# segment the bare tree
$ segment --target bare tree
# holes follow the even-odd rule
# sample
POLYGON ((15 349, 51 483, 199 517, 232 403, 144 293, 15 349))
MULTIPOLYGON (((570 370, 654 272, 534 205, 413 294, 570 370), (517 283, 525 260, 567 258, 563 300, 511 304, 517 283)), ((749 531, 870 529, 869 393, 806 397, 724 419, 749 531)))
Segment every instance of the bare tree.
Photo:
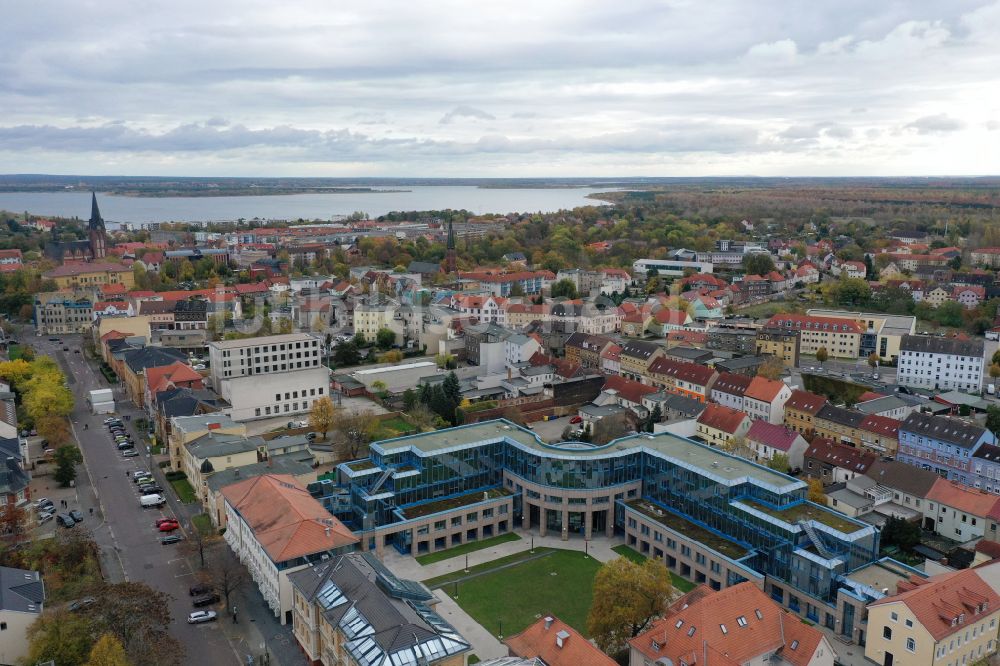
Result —
POLYGON ((247 583, 249 579, 249 575, 245 567, 236 558, 230 550, 227 548, 217 556, 213 558, 212 564, 209 568, 207 580, 223 597, 227 608, 231 608, 230 597, 247 583))
POLYGON ((635 413, 628 409, 626 409, 618 413, 606 416, 595 422, 591 441, 596 444, 605 444, 636 430, 639 420, 635 413))
POLYGON ((206 533, 199 529, 198 525, 191 519, 189 535, 184 543, 186 552, 199 557, 201 569, 206 568, 206 551, 218 540, 215 534, 210 532, 206 533))
POLYGON ((341 409, 337 414, 331 431, 336 441, 345 445, 351 459, 355 459, 362 455, 368 444, 376 438, 379 430, 378 422, 373 412, 369 410, 354 413, 341 409))

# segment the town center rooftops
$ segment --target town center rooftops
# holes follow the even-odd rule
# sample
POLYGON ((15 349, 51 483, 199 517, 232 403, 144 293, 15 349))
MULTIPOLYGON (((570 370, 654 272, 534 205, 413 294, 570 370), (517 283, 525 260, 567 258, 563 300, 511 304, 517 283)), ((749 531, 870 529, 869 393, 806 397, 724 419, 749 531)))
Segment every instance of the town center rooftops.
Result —
POLYGON ((670 433, 651 434, 645 433, 623 437, 601 446, 583 442, 564 442, 547 445, 533 432, 502 419, 380 441, 372 445, 373 450, 384 455, 411 449, 417 455, 429 455, 479 446, 504 440, 526 451, 553 458, 568 459, 596 459, 628 455, 644 450, 732 485, 748 479, 781 492, 804 488, 805 484, 786 475, 670 433))

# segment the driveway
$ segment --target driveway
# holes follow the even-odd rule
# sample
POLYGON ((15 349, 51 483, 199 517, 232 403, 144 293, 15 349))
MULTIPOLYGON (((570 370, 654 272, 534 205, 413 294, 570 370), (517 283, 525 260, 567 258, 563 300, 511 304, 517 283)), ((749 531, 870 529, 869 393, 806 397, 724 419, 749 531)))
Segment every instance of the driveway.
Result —
POLYGON ((562 433, 570 423, 571 416, 567 416, 547 421, 538 421, 530 423, 534 432, 546 442, 551 443, 563 441, 562 433))

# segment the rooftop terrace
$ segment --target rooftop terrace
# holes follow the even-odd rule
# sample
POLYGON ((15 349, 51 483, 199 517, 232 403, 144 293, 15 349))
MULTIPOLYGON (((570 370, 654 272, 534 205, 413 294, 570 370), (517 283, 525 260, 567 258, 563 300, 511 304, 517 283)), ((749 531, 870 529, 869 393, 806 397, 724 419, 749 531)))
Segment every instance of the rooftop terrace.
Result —
POLYGON ((865 525, 854 522, 841 514, 819 506, 803 502, 779 509, 749 499, 739 500, 754 509, 789 523, 794 524, 806 520, 813 520, 845 534, 849 534, 865 528, 865 525))
POLYGON ((511 495, 505 488, 497 488, 484 491, 479 491, 442 499, 402 508, 405 518, 409 520, 422 517, 436 513, 450 510, 488 500, 511 495))
POLYGON ((748 552, 746 548, 676 514, 671 513, 645 500, 638 499, 627 503, 629 507, 662 524, 683 536, 699 542, 712 549, 734 560, 744 557, 748 552))
POLYGON ((385 454, 412 449, 419 455, 431 455, 438 452, 461 449, 505 440, 525 450, 555 458, 572 459, 601 458, 632 453, 642 448, 670 459, 681 465, 694 468, 706 474, 734 483, 749 479, 777 488, 783 492, 805 487, 804 483, 780 473, 704 445, 700 445, 686 438, 666 432, 654 435, 647 433, 620 438, 604 446, 583 445, 570 447, 546 444, 533 432, 501 419, 381 441, 372 445, 373 450, 385 454))

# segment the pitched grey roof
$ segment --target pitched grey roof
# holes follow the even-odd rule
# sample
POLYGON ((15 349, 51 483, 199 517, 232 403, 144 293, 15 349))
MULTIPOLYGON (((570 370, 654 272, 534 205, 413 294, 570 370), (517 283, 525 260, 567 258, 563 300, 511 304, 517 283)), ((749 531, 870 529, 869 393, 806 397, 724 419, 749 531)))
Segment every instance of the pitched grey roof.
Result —
POLYGON ((192 455, 200 459, 231 455, 258 450, 264 443, 260 437, 246 437, 239 435, 211 432, 184 444, 192 455))
POLYGON ((20 462, 20 455, 16 457, 8 457, 5 462, 0 463, 0 494, 15 494, 25 489, 29 485, 30 479, 27 474, 22 468, 20 462))
POLYGON ((407 268, 407 272, 411 273, 428 274, 436 274, 442 271, 439 264, 429 262, 415 261, 411 261, 407 268))
POLYGON ((958 419, 921 413, 911 413, 903 422, 899 430, 913 433, 968 449, 973 447, 986 432, 984 428, 970 424, 958 419))
POLYGON ((299 452, 287 454, 271 456, 268 461, 260 462, 237 468, 231 468, 218 471, 207 477, 207 485, 214 493, 229 485, 250 478, 267 474, 286 474, 296 477, 308 474, 313 468, 314 457, 310 454, 299 452))
POLYGON ((908 406, 908 404, 895 395, 889 395, 859 403, 854 406, 856 410, 868 415, 900 408, 908 406))
POLYGON ((940 477, 933 472, 909 465, 899 461, 879 461, 873 463, 865 474, 880 485, 920 498, 926 497, 933 485, 940 477))
POLYGON ((10 611, 33 613, 37 614, 41 613, 45 597, 44 584, 39 573, 34 571, 4 567, 0 567, 0 609, 10 611))
POLYGON ((830 404, 825 404, 816 415, 816 418, 830 421, 839 424, 854 428, 858 427, 864 419, 866 415, 860 412, 850 409, 835 406, 830 404))
POLYGON ((694 418, 701 414, 705 410, 706 405, 700 401, 689 397, 677 394, 669 394, 664 401, 664 405, 665 409, 681 413, 683 415, 694 418))
POLYGON ((949 338, 943 338, 931 336, 911 335, 904 335, 900 344, 900 350, 905 351, 973 357, 983 358, 984 350, 984 339, 980 338, 965 339, 949 338))
POLYGON ((648 359, 661 347, 654 343, 636 340, 631 340, 623 342, 620 356, 628 356, 643 359, 648 359))
POLYGON ((177 361, 187 361, 186 354, 178 350, 162 347, 145 347, 125 353, 125 362, 134 373, 139 373, 150 367, 158 367, 167 366, 177 361))
POLYGON ((346 639, 344 646, 357 662, 377 666, 391 666, 397 664, 416 664, 414 653, 426 656, 428 664, 447 656, 462 653, 470 649, 469 643, 452 627, 426 604, 434 597, 422 584, 397 578, 370 553, 351 553, 288 575, 292 585, 310 601, 319 605, 326 620, 343 631, 346 639))

